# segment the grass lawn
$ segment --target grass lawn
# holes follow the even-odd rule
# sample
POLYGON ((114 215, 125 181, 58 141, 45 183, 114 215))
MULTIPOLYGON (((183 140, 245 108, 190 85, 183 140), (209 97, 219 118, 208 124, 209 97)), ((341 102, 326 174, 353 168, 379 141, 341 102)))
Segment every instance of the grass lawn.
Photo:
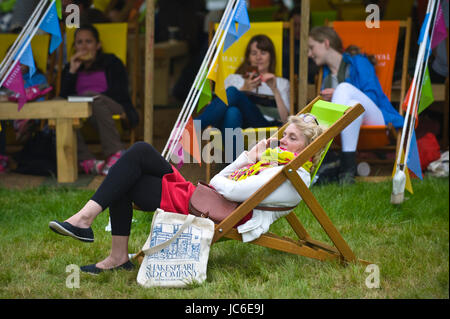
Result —
MULTIPOLYGON (((25 190, 13 190, 0 188, 0 298, 195 298, 376 298, 449 298, 449 179, 427 178, 413 181, 414 195, 404 194, 408 199, 400 206, 390 205, 391 182, 373 183, 359 183, 344 187, 336 185, 318 186, 313 187, 313 192, 357 257, 374 262, 379 268, 380 288, 368 288, 365 283, 370 274, 362 264, 352 264, 345 267, 335 262, 322 262, 253 245, 230 241, 221 242, 212 247, 208 267, 208 279, 204 284, 184 289, 141 288, 136 282, 137 270, 130 272, 122 271, 106 273, 96 276, 81 273, 79 288, 68 288, 65 281, 71 273, 65 271, 68 264, 83 265, 96 262, 107 256, 111 245, 110 234, 104 230, 108 220, 108 213, 103 213, 94 221, 95 242, 90 244, 59 236, 48 229, 48 222, 54 219, 64 220, 79 209, 93 195, 92 191, 65 188, 42 187, 25 190)), ((135 211, 129 250, 133 253, 140 249, 148 235, 152 214, 135 211)), ((305 206, 301 203, 295 212, 314 239, 327 241, 327 237, 305 206)), ((295 236, 284 219, 274 224, 270 230, 280 235, 295 236)))

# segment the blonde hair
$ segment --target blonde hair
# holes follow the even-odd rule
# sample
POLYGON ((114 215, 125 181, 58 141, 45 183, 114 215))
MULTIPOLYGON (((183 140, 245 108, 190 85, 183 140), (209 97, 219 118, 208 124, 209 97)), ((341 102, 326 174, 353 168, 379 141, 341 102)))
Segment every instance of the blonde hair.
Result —
MULTIPOLYGON (((288 124, 294 124, 302 133, 306 139, 306 143, 305 147, 312 143, 315 139, 323 133, 324 128, 317 124, 315 121, 307 122, 297 116, 288 116, 288 124)), ((323 148, 313 155, 312 160, 312 166, 310 170, 310 174, 314 172, 321 159, 322 151, 323 153, 324 148, 323 148)))

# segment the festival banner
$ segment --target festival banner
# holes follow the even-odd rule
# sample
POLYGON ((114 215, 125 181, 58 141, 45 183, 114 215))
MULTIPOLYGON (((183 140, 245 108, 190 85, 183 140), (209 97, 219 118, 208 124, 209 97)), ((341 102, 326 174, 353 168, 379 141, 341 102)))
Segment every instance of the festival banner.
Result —
POLYGON ((16 61, 13 69, 4 83, 3 86, 19 94, 18 99, 18 110, 20 111, 23 106, 26 102, 26 96, 22 74, 20 66, 20 63, 16 61))

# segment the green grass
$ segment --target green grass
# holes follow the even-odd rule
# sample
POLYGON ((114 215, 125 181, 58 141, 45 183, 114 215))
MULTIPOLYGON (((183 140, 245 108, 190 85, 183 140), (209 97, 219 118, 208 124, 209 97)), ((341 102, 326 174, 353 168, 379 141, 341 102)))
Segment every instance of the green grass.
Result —
MULTIPOLYGON (((110 249, 110 233, 103 231, 109 218, 107 213, 101 214, 93 224, 96 241, 90 244, 59 236, 49 230, 48 222, 54 219, 63 220, 78 210, 92 195, 92 191, 65 188, 45 187, 18 191, 0 188, 0 298, 229 298, 449 298, 449 179, 426 178, 422 181, 413 180, 415 195, 405 194, 408 199, 400 206, 390 205, 391 182, 373 184, 361 183, 345 187, 334 185, 313 187, 313 192, 335 225, 358 257, 375 263, 380 269, 380 288, 368 289, 365 283, 368 274, 364 265, 352 264, 345 267, 335 262, 322 262, 253 245, 232 241, 221 242, 212 247, 208 267, 208 278, 205 283, 185 289, 142 288, 136 282, 137 270, 132 272, 120 271, 93 276, 80 274, 80 288, 66 288, 66 280, 70 273, 66 273, 66 267, 71 264, 82 265, 98 261, 106 257, 110 249)), ((130 252, 135 252, 141 248, 148 235, 152 214, 135 211, 130 244, 130 252)), ((329 242, 320 226, 302 203, 295 211, 313 238, 329 242)), ((274 224, 270 230, 280 235, 294 236, 285 219, 274 224)))

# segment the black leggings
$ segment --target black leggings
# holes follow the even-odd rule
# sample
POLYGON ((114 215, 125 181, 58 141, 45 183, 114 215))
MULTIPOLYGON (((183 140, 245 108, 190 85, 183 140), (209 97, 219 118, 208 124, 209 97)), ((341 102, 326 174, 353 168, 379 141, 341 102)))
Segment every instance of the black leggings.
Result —
POLYGON ((165 174, 174 173, 171 166, 152 145, 144 142, 137 142, 127 150, 111 169, 105 179, 91 199, 100 205, 103 210, 109 207, 111 223, 112 235, 119 236, 130 236, 131 224, 133 213, 132 202, 145 211, 155 211, 160 205, 162 189, 162 178, 165 174))

